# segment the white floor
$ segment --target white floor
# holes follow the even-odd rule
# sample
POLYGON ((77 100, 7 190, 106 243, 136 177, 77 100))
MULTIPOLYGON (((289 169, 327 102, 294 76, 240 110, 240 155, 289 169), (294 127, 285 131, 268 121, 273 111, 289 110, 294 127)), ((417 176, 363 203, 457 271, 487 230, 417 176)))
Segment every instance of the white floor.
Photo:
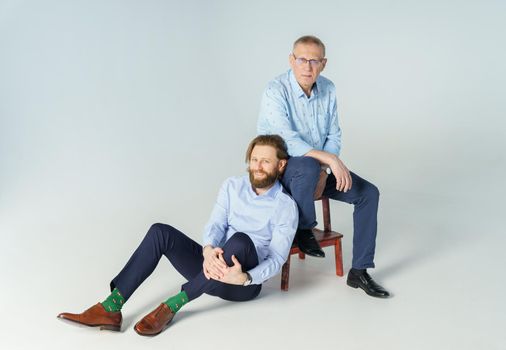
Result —
MULTIPOLYGON (((289 292, 279 290, 280 276, 266 283, 258 299, 245 303, 232 303, 205 296, 185 306, 165 332, 154 338, 139 337, 132 329, 134 323, 168 296, 177 291, 183 280, 174 271, 166 260, 162 260, 155 272, 128 302, 124 309, 124 323, 120 334, 69 324, 57 319, 56 315, 63 311, 80 312, 108 295, 108 282, 124 263, 144 233, 139 227, 124 227, 112 221, 86 224, 54 221, 52 229, 47 222, 41 232, 37 227, 37 214, 11 212, 10 220, 3 220, 3 229, 18 233, 9 245, 2 244, 4 273, 5 278, 2 284, 0 349, 88 349, 92 348, 151 349, 190 349, 199 348, 214 349, 303 348, 380 349, 504 349, 506 345, 504 332, 506 304, 504 297, 505 278, 502 272, 505 261, 503 232, 498 208, 470 204, 459 198, 425 198, 419 195, 393 192, 382 196, 380 232, 377 243, 377 268, 371 272, 376 280, 394 293, 389 300, 374 299, 346 286, 344 278, 335 277, 333 259, 293 259, 289 292), (74 242, 77 234, 84 235, 79 242, 74 242), (97 232, 89 233, 94 226, 97 232), (38 243, 28 242, 27 237, 38 243)), ((351 208, 342 204, 331 203, 335 227, 345 234, 344 245, 345 269, 349 270, 351 257, 351 208)), ((325 248, 330 256, 331 248, 325 248)))

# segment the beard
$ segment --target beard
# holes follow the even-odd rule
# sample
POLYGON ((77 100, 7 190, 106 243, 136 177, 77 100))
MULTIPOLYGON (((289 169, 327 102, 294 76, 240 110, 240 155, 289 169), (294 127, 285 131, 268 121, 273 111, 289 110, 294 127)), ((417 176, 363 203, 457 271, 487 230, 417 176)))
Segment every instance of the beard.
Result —
POLYGON ((261 173, 265 175, 264 177, 259 179, 255 177, 255 172, 250 169, 248 169, 249 177, 251 183, 254 188, 259 188, 261 189, 269 187, 274 184, 277 179, 279 178, 280 174, 277 169, 270 173, 261 170, 257 171, 257 173, 261 173))

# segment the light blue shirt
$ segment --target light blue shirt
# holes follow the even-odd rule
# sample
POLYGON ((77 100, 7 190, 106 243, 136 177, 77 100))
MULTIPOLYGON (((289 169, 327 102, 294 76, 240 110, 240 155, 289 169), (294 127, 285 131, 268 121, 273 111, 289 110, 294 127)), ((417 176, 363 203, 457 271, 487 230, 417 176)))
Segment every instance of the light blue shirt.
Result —
POLYGON ((319 76, 311 92, 311 96, 308 98, 296 80, 292 70, 277 77, 268 83, 263 95, 261 105, 257 127, 258 134, 279 134, 287 144, 290 156, 301 156, 313 149, 326 151, 339 156, 341 148, 341 130, 338 124, 337 106, 335 88, 334 84, 327 78, 319 76))
POLYGON ((248 235, 254 243, 260 263, 254 268, 248 271, 252 279, 252 284, 260 284, 278 273, 287 259, 298 224, 298 209, 293 199, 283 191, 281 184, 277 181, 268 191, 261 195, 255 194, 248 175, 229 178, 223 183, 209 221, 205 227, 203 236, 204 246, 209 244, 215 247, 220 247, 237 232, 242 232, 248 235))

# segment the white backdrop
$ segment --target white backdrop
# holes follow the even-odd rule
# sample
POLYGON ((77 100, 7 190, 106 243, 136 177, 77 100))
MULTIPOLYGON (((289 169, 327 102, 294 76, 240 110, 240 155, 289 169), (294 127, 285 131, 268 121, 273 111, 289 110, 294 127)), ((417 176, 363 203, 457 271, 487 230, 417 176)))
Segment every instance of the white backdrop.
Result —
MULTIPOLYGON (((504 287, 504 220, 506 131, 504 94, 506 51, 506 6, 504 1, 258 1, 252 2, 224 1, 1 1, 0 9, 0 263, 4 267, 0 306, 3 316, 14 311, 13 301, 35 294, 35 302, 50 301, 46 311, 53 317, 61 310, 60 300, 94 282, 82 293, 92 300, 106 296, 108 280, 121 266, 150 224, 157 222, 171 223, 199 241, 219 186, 225 177, 244 173, 244 149, 255 133, 261 92, 268 81, 288 68, 287 60, 293 40, 304 34, 316 34, 326 43, 328 62, 324 75, 334 81, 338 94, 340 122, 343 130, 343 160, 354 171, 379 186, 382 195, 377 266, 394 274, 455 250, 467 249, 464 258, 434 266, 449 275, 460 270, 464 279, 473 274, 476 286, 488 280, 487 303, 476 305, 476 312, 497 309, 500 289, 504 287)), ((351 208, 336 205, 337 223, 351 236, 351 208)), ((350 260, 350 239, 345 242, 345 256, 350 260)), ((504 321, 504 315, 494 312, 497 321, 504 321)))

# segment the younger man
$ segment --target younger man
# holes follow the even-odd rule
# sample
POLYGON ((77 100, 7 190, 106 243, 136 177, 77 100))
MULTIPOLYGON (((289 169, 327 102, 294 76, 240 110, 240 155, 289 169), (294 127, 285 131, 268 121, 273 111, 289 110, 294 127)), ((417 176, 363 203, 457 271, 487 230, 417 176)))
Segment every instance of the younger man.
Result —
POLYGON ((122 319, 121 308, 140 285, 153 271, 164 254, 176 269, 188 281, 181 286, 181 292, 167 299, 137 323, 134 328, 138 334, 152 336, 162 332, 182 306, 205 293, 232 301, 246 301, 255 298, 259 293, 263 282, 278 273, 286 260, 297 228, 298 218, 297 206, 291 197, 285 193, 278 179, 284 171, 288 157, 286 144, 279 135, 263 135, 255 138, 250 144, 246 154, 249 176, 231 177, 223 183, 209 221, 204 230, 203 247, 173 227, 165 224, 154 224, 122 270, 110 283, 111 293, 102 303, 98 303, 80 314, 61 313, 58 317, 82 324, 116 331, 120 330, 122 319))

